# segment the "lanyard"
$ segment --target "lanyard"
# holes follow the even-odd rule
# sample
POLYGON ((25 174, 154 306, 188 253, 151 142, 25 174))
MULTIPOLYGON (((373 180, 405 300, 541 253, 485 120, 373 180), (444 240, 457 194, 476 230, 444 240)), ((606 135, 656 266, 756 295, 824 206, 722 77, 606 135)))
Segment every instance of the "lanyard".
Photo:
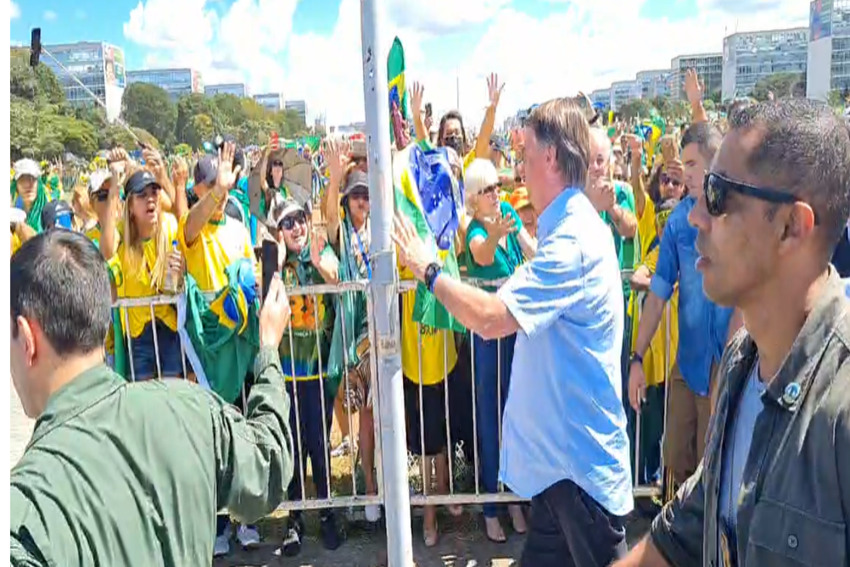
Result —
POLYGON ((367 276, 370 281, 372 278, 372 273, 369 258, 361 239, 358 231, 352 225, 352 229, 355 231, 355 235, 357 239, 358 246, 360 250, 361 256, 363 260, 367 270, 367 276))

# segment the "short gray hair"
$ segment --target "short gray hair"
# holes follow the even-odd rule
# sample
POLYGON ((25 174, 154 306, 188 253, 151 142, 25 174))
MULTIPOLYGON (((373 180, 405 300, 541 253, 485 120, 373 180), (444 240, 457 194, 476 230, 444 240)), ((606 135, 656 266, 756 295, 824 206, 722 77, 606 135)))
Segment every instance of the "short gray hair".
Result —
POLYGON ((568 186, 577 187, 584 187, 590 160, 590 136, 588 123, 583 110, 572 98, 558 98, 546 102, 534 108, 525 125, 532 130, 540 144, 555 148, 557 161, 560 171, 565 175, 568 186))

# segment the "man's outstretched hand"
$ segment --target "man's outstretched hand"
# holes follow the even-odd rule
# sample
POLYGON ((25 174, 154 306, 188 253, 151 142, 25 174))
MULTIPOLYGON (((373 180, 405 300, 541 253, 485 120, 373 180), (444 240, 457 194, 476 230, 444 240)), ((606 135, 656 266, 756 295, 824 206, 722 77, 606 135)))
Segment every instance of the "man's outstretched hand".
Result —
POLYGON ((434 257, 430 254, 424 242, 419 236, 410 220, 396 213, 394 220, 394 227, 393 236, 400 262, 412 271, 417 280, 424 281, 425 271, 428 265, 435 261, 434 257))
POLYGON ((260 347, 271 346, 277 349, 289 324, 291 314, 291 310, 284 284, 279 274, 275 274, 270 284, 268 293, 262 307, 259 320, 260 342, 260 347))

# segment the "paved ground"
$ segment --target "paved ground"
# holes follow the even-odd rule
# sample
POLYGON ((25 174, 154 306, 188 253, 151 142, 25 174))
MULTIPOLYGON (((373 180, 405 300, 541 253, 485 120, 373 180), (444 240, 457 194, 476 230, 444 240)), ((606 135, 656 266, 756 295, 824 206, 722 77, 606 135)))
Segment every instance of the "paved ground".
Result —
MULTIPOLYGON (((282 538, 285 519, 279 516, 266 519, 259 526, 264 539, 269 543, 256 551, 248 552, 237 551, 230 557, 213 562, 214 567, 284 566, 299 567, 376 567, 386 565, 386 542, 383 528, 369 529, 360 521, 345 522, 349 538, 336 552, 325 551, 317 537, 318 531, 316 513, 308 513, 308 532, 301 554, 296 558, 281 558, 274 553, 282 538)), ((441 537, 437 547, 427 549, 421 540, 422 524, 418 514, 414 513, 413 526, 414 559, 418 567, 505 567, 516 565, 523 543, 523 537, 510 533, 508 543, 492 544, 483 536, 483 522, 478 511, 468 509, 463 516, 455 519, 443 513, 439 518, 441 537)), ((32 420, 27 419, 12 386, 11 395, 11 435, 10 454, 13 467, 23 453, 32 432, 32 420)), ((629 538, 632 543, 646 531, 647 523, 644 519, 629 523, 629 538)))

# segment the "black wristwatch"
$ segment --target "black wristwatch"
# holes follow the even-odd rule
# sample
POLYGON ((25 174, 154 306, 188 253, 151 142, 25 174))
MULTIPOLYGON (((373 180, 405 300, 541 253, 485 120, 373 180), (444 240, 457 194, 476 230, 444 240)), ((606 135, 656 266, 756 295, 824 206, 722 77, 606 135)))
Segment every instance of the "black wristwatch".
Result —
POLYGON ((437 262, 433 262, 426 267, 424 275, 424 282, 429 291, 433 293, 435 284, 437 277, 441 272, 441 267, 437 262))
POLYGON ((632 352, 630 356, 629 366, 631 367, 632 364, 636 362, 642 364, 643 364, 643 357, 635 352, 632 352))

